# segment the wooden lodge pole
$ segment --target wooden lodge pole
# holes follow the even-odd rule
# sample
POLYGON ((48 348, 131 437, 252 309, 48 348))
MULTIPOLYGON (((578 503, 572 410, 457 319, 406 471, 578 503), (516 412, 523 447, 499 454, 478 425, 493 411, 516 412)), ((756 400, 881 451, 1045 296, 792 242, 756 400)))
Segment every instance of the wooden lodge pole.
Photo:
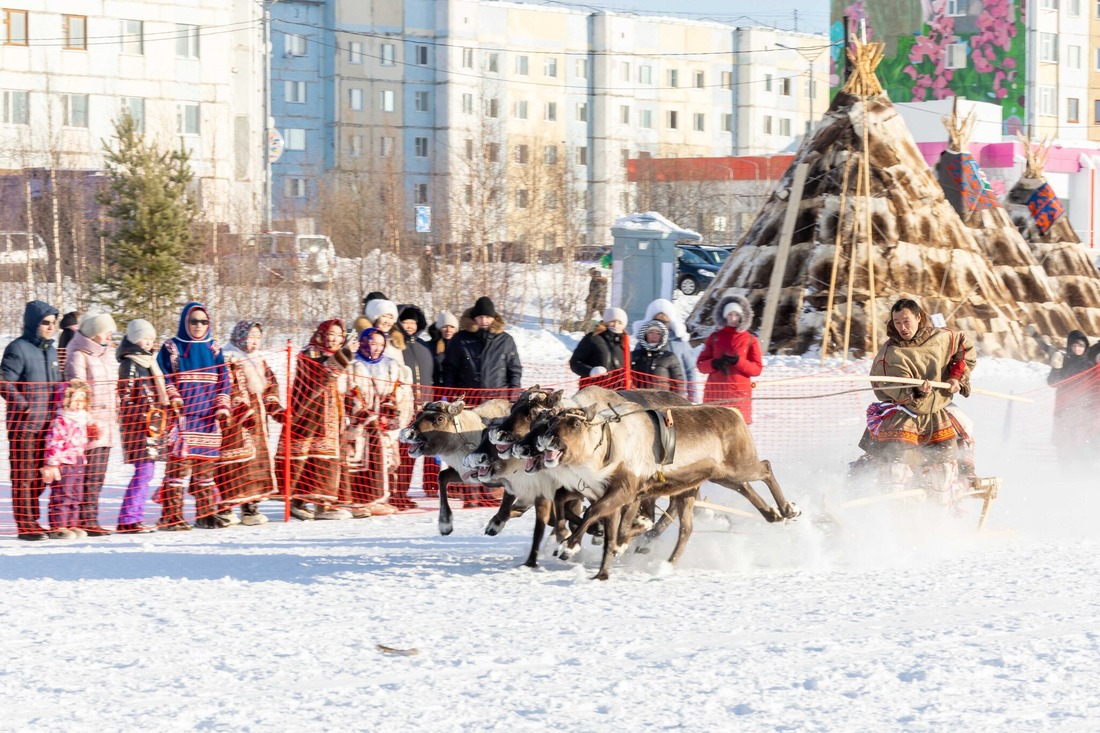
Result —
POLYGON ((768 354, 776 312, 789 257, 789 253, 808 171, 808 164, 800 163, 796 168, 794 178, 790 189, 777 252, 773 264, 768 291, 766 297, 759 338, 761 353, 768 354))
POLYGON ((853 301, 853 291, 855 271, 855 264, 857 257, 858 233, 862 200, 864 194, 863 187, 864 180, 863 167, 866 163, 866 156, 864 152, 861 156, 857 173, 857 183, 854 207, 851 253, 849 260, 847 291, 847 304, 845 322, 845 328, 843 344, 843 363, 847 362, 849 352, 853 301))
POLYGON ((871 326, 871 354, 877 354, 878 346, 878 323, 877 318, 875 273, 871 208, 870 201, 871 195, 869 153, 869 118, 867 104, 867 96, 862 96, 863 114, 863 162, 864 188, 867 206, 865 212, 865 232, 867 251, 869 299, 867 317, 871 326))
POLYGON ((842 235, 848 183, 850 170, 851 154, 846 157, 843 178, 841 195, 837 218, 834 252, 828 295, 825 322, 823 330, 821 353, 821 364, 824 365, 827 356, 836 282, 842 246, 842 235))

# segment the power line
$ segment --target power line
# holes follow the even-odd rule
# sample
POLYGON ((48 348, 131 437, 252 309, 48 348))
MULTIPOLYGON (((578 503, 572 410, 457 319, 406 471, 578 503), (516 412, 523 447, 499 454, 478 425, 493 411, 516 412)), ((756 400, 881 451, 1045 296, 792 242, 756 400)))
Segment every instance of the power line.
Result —
MULTIPOLYGON (((240 21, 232 23, 202 26, 189 26, 185 29, 148 33, 143 30, 140 36, 142 42, 170 41, 191 37, 192 29, 197 28, 201 37, 218 35, 259 28, 260 19, 249 21, 240 21)), ((134 34, 121 33, 115 34, 91 36, 86 35, 84 47, 106 45, 122 44, 135 38, 134 34)), ((54 38, 28 39, 27 43, 21 45, 7 44, 10 48, 27 47, 57 47, 81 50, 70 46, 72 38, 62 37, 54 38)))

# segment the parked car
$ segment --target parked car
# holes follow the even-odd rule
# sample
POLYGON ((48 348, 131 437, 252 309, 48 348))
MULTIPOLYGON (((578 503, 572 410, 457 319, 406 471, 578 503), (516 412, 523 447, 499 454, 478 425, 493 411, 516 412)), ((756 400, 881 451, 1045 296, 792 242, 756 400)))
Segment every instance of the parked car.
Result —
POLYGON ((677 263, 676 286, 684 295, 694 295, 709 286, 731 252, 731 248, 727 247, 693 244, 677 244, 677 263))
POLYGON ((273 285, 298 281, 322 288, 330 283, 335 272, 336 260, 335 248, 330 238, 324 235, 298 235, 291 232, 269 232, 249 237, 238 255, 227 255, 222 258, 222 267, 242 273, 254 273, 260 278, 273 285))

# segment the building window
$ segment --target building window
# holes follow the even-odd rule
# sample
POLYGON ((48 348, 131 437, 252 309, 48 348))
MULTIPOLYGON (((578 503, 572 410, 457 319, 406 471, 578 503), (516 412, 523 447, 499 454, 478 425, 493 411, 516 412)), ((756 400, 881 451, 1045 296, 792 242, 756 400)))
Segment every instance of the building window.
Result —
POLYGON ((653 81, 652 69, 652 65, 641 65, 639 68, 639 83, 645 85, 652 85, 653 81))
POLYGON ((779 123, 779 136, 791 136, 791 120, 788 118, 780 118, 779 123))
POLYGON ((945 10, 945 14, 950 17, 960 17, 965 15, 965 5, 966 0, 947 0, 945 10))
POLYGON ((1050 10, 1058 10, 1059 6, 1058 0, 1040 0, 1039 4, 1041 9, 1050 10))
POLYGON ((628 148, 620 148, 620 155, 621 165, 625 170, 628 166, 628 164, 630 157, 630 152, 628 148))
POLYGON ((485 116, 489 118, 499 118, 499 100, 496 98, 491 98, 486 100, 485 101, 485 116))
POLYGON ((694 71, 694 86, 697 88, 705 88, 705 72, 701 71, 694 71))
POLYGON ((558 149, 556 145, 546 145, 544 151, 544 163, 548 165, 556 165, 558 161, 558 149))
POLYGON ((792 81, 790 77, 781 78, 779 85, 779 94, 782 96, 792 96, 792 81))
POLYGON ((733 117, 732 113, 723 113, 722 116, 722 132, 732 132, 732 121, 733 117))
POLYGON ((393 44, 384 43, 380 45, 380 62, 382 66, 393 66, 395 63, 395 45, 393 44))
POLYGON ((284 33, 284 51, 286 56, 307 56, 306 42, 306 38, 300 34, 284 33))
POLYGON ((197 59, 200 57, 200 47, 199 26, 186 24, 176 24, 176 54, 178 58, 197 59))
POLYGON ((62 124, 67 127, 88 128, 88 104, 89 98, 87 94, 61 94, 63 109, 63 120, 62 124))
POLYGON ((701 132, 705 131, 705 113, 694 113, 693 118, 693 130, 697 132, 701 132))
POLYGON ((87 20, 86 16, 78 15, 63 15, 64 48, 68 50, 87 50, 87 20))
POLYGON ((811 78, 807 81, 806 88, 806 97, 812 99, 816 97, 816 79, 811 78))
POLYGON ((1039 33, 1039 60, 1042 62, 1049 62, 1056 63, 1058 60, 1058 35, 1053 33, 1039 33))
POLYGON ((497 163, 499 160, 499 143, 488 143, 486 146, 486 159, 491 163, 497 163))
POLYGON ((26 46, 28 42, 27 39, 27 10, 3 9, 5 32, 5 44, 26 46))
POLYGON ((462 48, 462 67, 472 69, 474 65, 474 51, 470 48, 462 48))
POLYGON ((426 66, 429 64, 429 47, 426 45, 415 45, 415 57, 417 65, 426 66))
POLYGON ((465 141, 465 156, 466 160, 472 161, 474 156, 474 140, 467 138, 465 141))
POLYGON ((588 166, 588 149, 585 145, 577 148, 576 160, 578 165, 584 166, 588 166))
POLYGON ((495 52, 490 52, 487 56, 487 71, 490 73, 499 73, 499 53, 495 52))
POLYGON ((1069 45, 1067 48, 1067 64, 1070 69, 1081 69, 1081 47, 1077 45, 1069 45))
POLYGON ((629 62, 624 61, 620 63, 620 76, 622 81, 629 84, 632 80, 631 71, 631 67, 629 62))
POLYGON ((284 195, 289 198, 304 198, 306 195, 306 182, 304 178, 284 178, 284 195))
POLYGON ((388 158, 392 157, 394 149, 394 138, 390 136, 384 136, 380 138, 380 145, 379 149, 381 158, 388 158))
POLYGON ((1079 98, 1067 98, 1067 123, 1079 123, 1079 98))
POLYGON ((544 119, 547 121, 557 121, 557 102, 546 102, 544 109, 544 119))
POLYGON ((2 119, 0 119, 4 124, 25 125, 29 124, 29 93, 25 91, 4 90, 2 94, 2 119))
POLYGON ((620 123, 626 125, 630 124, 630 105, 620 105, 620 123))
POLYGON ((516 192, 516 208, 524 209, 528 208, 528 190, 524 189, 521 189, 516 192))
POLYGON ((380 90, 379 102, 381 111, 388 112, 393 112, 395 109, 395 99, 396 95, 394 90, 380 90))
POLYGON ((516 75, 524 76, 528 76, 528 56, 524 55, 519 55, 515 57, 515 71, 516 75))
POLYGON ((577 59, 575 63, 575 73, 578 78, 583 79, 588 79, 588 59, 577 59))
POLYGON ((666 126, 670 129, 678 129, 678 112, 674 110, 668 110, 666 118, 666 126))
POLYGON ((726 71, 721 72, 721 84, 722 88, 729 89, 733 89, 733 76, 732 72, 726 71))
POLYGON ((678 70, 674 69, 668 69, 668 86, 671 88, 678 88, 678 70))
POLYGON ((524 120, 528 119, 528 102, 525 100, 519 100, 514 103, 513 114, 515 118, 524 120))
POLYGON ((588 122, 588 108, 587 103, 577 103, 576 110, 576 121, 581 122, 588 122))
POLYGON ((416 204, 428 204, 428 184, 424 183, 419 183, 414 185, 414 199, 416 204))
POLYGON ((348 155, 351 157, 361 157, 363 153, 363 135, 353 135, 348 138, 348 155))
POLYGON ((516 162, 521 165, 526 165, 529 161, 529 147, 525 144, 516 145, 516 162))
POLYGON ((652 111, 647 109, 639 110, 639 127, 646 129, 652 129, 653 126, 652 121, 652 111))
POLYGON ((284 81, 284 95, 286 103, 305 103, 307 99, 306 90, 306 82, 302 81, 284 81))
POLYGON ((765 77, 764 91, 769 92, 773 92, 773 78, 771 74, 766 74, 765 77))
POLYGON ((556 57, 548 57, 544 59, 544 76, 555 78, 558 76, 558 61, 556 57))
POLYGON ((1081 4, 1080 0, 1069 0, 1067 12, 1072 17, 1080 17, 1082 13, 1081 12, 1081 4))
MULTIPOLYGON (((1096 53, 1095 70, 1100 71, 1100 48, 1096 48, 1096 53)), ((1098 4, 1100 4, 1100 0, 1098 0, 1098 4)), ((1097 9, 1100 11, 1100 8, 1097 9)))
POLYGON ((125 54, 138 55, 143 55, 144 51, 143 38, 143 21, 137 20, 122 20, 120 24, 121 46, 121 52, 125 54))
POLYGON ((120 110, 121 114, 128 114, 134 123, 135 130, 139 132, 144 132, 145 128, 145 99, 140 97, 122 97, 120 101, 120 110))
POLYGON ((416 91, 414 94, 414 107, 416 112, 423 112, 425 113, 429 111, 429 91, 416 91))
POLYGON ((364 63, 364 47, 362 42, 353 41, 348 44, 348 63, 358 65, 364 63))
POLYGON ((177 106, 177 133, 183 135, 200 135, 200 111, 198 103, 179 103, 177 106))
POLYGON ((1100 124, 1100 100, 1094 100, 1094 124, 1100 124))
POLYGON ((1056 103, 1056 87, 1048 85, 1040 85, 1038 91, 1038 112, 1040 115, 1053 116, 1057 114, 1056 103))
POLYGON ((474 188, 472 184, 465 184, 465 201, 467 205, 473 205, 474 201, 474 188))
POLYGON ((948 44, 945 48, 945 68, 950 69, 956 69, 965 68, 967 64, 967 44, 963 43, 957 43, 953 44, 948 44))
POLYGON ((767 135, 771 135, 773 130, 773 118, 769 115, 764 115, 763 133, 767 135))
POLYGON ((557 208, 558 204, 558 196, 556 191, 551 190, 544 193, 544 207, 551 210, 557 208))
POLYGON ((304 151, 306 148, 306 137, 305 130, 301 128, 286 128, 284 131, 285 149, 289 151, 304 151))
POLYGON ((461 105, 463 114, 473 114, 474 97, 472 93, 463 93, 461 105))
POLYGON ((364 96, 363 89, 359 88, 350 88, 348 91, 348 106, 350 110, 357 111, 362 111, 364 104, 364 96))
POLYGON ((415 156, 419 158, 428 158, 428 137, 414 137, 414 146, 415 156))

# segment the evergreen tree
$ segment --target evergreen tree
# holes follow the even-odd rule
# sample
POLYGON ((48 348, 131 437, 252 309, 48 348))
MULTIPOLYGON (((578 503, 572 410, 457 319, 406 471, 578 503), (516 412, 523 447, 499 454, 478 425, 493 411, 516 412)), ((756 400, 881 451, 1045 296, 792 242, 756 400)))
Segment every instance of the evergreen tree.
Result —
POLYGON ((189 164, 190 155, 185 149, 161 150, 142 135, 129 113, 114 122, 116 140, 103 142, 109 185, 97 197, 109 222, 103 233, 108 239, 105 274, 97 280, 99 297, 123 318, 146 318, 162 329, 172 323, 176 310, 183 305, 186 288, 191 279, 190 267, 196 259, 190 231, 198 211, 187 190, 194 176, 189 164))

